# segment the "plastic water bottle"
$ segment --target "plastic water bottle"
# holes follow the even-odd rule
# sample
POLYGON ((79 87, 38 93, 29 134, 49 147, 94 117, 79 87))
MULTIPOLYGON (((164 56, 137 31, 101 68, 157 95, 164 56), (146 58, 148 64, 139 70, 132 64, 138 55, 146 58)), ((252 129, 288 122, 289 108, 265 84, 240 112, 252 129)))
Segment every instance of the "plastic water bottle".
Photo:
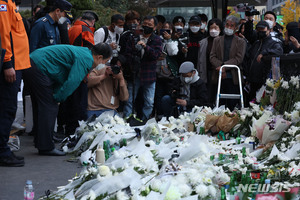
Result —
POLYGON ((31 180, 27 180, 26 182, 26 186, 24 188, 24 200, 34 200, 34 189, 32 183, 32 181, 31 180))

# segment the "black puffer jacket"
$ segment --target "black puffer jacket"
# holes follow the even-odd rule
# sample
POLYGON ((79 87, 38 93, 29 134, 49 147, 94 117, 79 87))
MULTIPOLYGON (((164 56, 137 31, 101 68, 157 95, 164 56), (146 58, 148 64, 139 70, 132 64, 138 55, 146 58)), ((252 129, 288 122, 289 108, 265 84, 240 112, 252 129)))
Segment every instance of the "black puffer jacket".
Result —
POLYGON ((269 72, 270 72, 271 64, 270 62, 266 62, 262 59, 260 63, 257 60, 258 55, 261 54, 264 56, 273 55, 279 55, 283 54, 283 50, 281 44, 278 42, 274 41, 271 37, 272 36, 268 36, 268 37, 261 41, 261 40, 256 41, 253 45, 250 50, 250 62, 247 62, 250 64, 248 69, 249 71, 249 75, 247 78, 248 81, 258 83, 264 83, 266 79, 269 72))
MULTIPOLYGON (((191 99, 187 100, 187 110, 191 110, 194 106, 206 106, 208 105, 208 101, 207 90, 206 85, 202 79, 198 79, 194 84, 193 82, 190 86, 190 98, 191 99)), ((174 90, 179 90, 180 86, 181 88, 182 86, 180 78, 181 77, 177 77, 173 80, 172 85, 172 89, 171 93, 174 90)))

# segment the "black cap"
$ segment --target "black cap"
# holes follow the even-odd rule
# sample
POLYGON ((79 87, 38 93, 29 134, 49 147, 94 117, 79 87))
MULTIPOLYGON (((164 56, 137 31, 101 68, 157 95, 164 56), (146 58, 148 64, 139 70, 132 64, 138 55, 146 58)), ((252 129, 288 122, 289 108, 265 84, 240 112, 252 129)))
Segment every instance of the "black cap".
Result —
POLYGON ((66 12, 71 12, 72 4, 66 0, 56 0, 56 1, 55 3, 58 8, 66 12))
POLYGON ((191 17, 189 21, 189 23, 192 22, 197 22, 201 24, 201 18, 197 15, 195 15, 191 17))
POLYGON ((298 29, 298 22, 291 22, 286 25, 286 29, 298 29))
POLYGON ((82 17, 83 19, 92 20, 92 18, 96 20, 94 21, 98 21, 99 19, 98 15, 93 11, 89 10, 86 11, 85 10, 82 14, 82 17))
POLYGON ((172 20, 173 25, 178 22, 185 24, 185 19, 181 16, 176 16, 175 18, 174 16, 173 22, 172 20))
POLYGON ((267 27, 267 29, 270 29, 269 24, 265 21, 259 21, 256 26, 256 28, 263 28, 267 27))

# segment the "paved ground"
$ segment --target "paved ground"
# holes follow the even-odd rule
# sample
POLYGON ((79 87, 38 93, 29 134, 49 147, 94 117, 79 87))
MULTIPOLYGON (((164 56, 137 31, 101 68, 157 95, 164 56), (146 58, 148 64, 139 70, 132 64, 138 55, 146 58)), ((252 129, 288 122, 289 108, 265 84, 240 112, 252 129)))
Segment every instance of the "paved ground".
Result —
POLYGON ((35 191, 36 199, 44 195, 46 190, 56 190, 58 186, 66 185, 69 179, 75 176, 76 173, 80 173, 81 167, 79 163, 69 162, 67 160, 70 156, 55 157, 47 156, 40 156, 37 151, 33 146, 33 137, 26 134, 22 135, 24 136, 20 136, 21 144, 21 148, 19 152, 16 152, 16 155, 25 156, 25 167, 0 167, 0 200, 19 200, 23 199, 23 191, 25 184, 26 180, 32 180, 35 191))
MULTIPOLYGON (((32 180, 35 191, 35 199, 37 199, 45 194, 45 191, 50 190, 55 191, 59 185, 60 186, 68 184, 68 180, 73 177, 74 177, 76 173, 80 173, 81 169, 81 165, 79 163, 69 162, 67 161, 70 156, 64 156, 60 157, 52 156, 42 156, 38 155, 38 151, 34 148, 33 143, 33 137, 25 133, 20 136, 21 146, 20 150, 14 154, 18 155, 25 157, 25 167, 0 167, 0 200, 23 200, 23 193, 26 180, 32 180)), ((16 117, 18 122, 23 122, 22 102, 19 102, 18 106, 17 117, 16 117)))

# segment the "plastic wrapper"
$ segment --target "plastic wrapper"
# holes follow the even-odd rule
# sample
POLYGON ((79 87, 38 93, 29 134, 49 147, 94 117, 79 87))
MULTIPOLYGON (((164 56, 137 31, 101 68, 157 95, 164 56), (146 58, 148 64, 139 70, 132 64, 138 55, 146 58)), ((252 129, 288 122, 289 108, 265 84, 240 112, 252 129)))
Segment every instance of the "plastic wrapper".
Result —
POLYGON ((280 117, 276 117, 276 120, 274 128, 272 130, 271 127, 269 125, 265 126, 263 133, 262 140, 262 144, 266 144, 272 141, 275 141, 279 139, 284 132, 286 130, 287 130, 291 123, 290 122, 285 120, 280 117))

